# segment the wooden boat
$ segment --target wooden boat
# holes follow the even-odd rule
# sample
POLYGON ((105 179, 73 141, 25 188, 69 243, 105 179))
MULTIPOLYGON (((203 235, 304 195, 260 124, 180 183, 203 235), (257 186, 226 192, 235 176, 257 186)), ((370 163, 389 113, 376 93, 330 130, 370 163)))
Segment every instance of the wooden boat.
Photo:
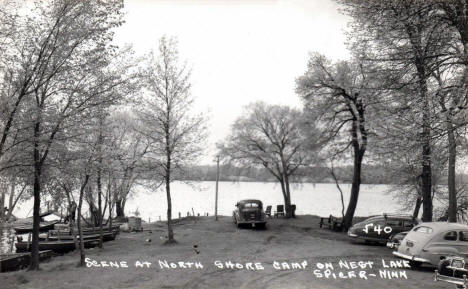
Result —
MULTIPOLYGON (((83 235, 90 235, 99 234, 100 231, 99 228, 93 227, 95 228, 84 228, 83 231, 83 235)), ((50 235, 58 235, 62 236, 67 235, 71 235, 71 231, 69 230, 52 230, 54 231, 50 231, 50 235)), ((117 234, 120 232, 119 227, 115 226, 113 226, 112 229, 112 233, 117 234)), ((108 227, 104 227, 103 229, 103 233, 108 233, 110 232, 108 227)), ((77 234, 78 230, 77 228, 74 228, 74 233, 77 234)))
MULTIPOLYGON (((26 224, 28 225, 24 225, 13 227, 17 234, 22 234, 32 232, 33 228, 33 224, 26 224)), ((55 224, 59 223, 58 219, 57 221, 42 222, 41 221, 39 230, 42 231, 47 231, 53 229, 55 224)))
MULTIPOLYGON (((39 241, 39 250, 50 250, 57 253, 65 253, 70 251, 75 250, 75 244, 73 240, 63 240, 59 241, 58 240, 54 241, 39 241)), ((17 242, 15 244, 17 252, 26 252, 31 251, 31 242, 17 242)), ((95 247, 100 242, 96 239, 90 239, 88 240, 84 240, 84 248, 90 248, 95 247)))
MULTIPOLYGON (((42 240, 47 240, 47 239, 51 241, 64 240, 73 240, 74 235, 66 234, 49 234, 49 236, 46 235, 48 234, 42 233, 44 234, 40 234, 39 239, 42 240)), ((110 241, 115 239, 116 233, 114 232, 104 232, 103 235, 103 241, 110 241)), ((83 237, 84 240, 94 239, 98 239, 100 238, 100 234, 98 233, 94 233, 96 234, 84 234, 83 237)), ((79 239, 79 235, 77 233, 76 235, 77 239, 79 239)))
MULTIPOLYGON (((31 257, 31 253, 14 253, 10 254, 0 254, 0 272, 14 271, 25 268, 30 265, 31 257)), ((39 260, 42 261, 46 260, 52 257, 54 253, 49 250, 44 251, 39 251, 39 260)))

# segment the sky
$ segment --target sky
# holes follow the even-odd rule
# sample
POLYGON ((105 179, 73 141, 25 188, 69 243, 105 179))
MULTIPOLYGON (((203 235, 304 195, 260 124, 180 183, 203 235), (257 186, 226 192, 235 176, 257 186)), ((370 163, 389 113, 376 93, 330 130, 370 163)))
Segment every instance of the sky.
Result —
MULTIPOLYGON (((300 107, 301 103, 295 92, 295 79, 305 73, 309 52, 319 52, 333 59, 345 59, 350 57, 345 45, 344 30, 349 19, 341 14, 336 3, 330 0, 160 0, 125 0, 126 23, 117 30, 116 42, 120 44, 131 44, 137 54, 144 54, 158 47, 158 39, 163 36, 175 36, 178 40, 179 55, 181 60, 185 60, 192 71, 192 94, 195 98, 196 110, 208 113, 210 134, 208 147, 214 152, 215 144, 222 141, 229 133, 231 124, 241 115, 244 107, 256 101, 300 107)), ((208 154, 203 163, 210 163, 215 157, 208 154)))

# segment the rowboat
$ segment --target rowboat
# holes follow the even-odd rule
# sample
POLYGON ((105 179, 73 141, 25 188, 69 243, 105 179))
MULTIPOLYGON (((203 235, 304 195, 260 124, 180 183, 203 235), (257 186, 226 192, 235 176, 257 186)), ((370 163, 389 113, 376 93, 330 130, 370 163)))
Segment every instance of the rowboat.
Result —
MULTIPOLYGON (((22 234, 32 232, 33 228, 33 224, 26 224, 28 225, 24 225, 13 227, 17 234, 22 234)), ((59 223, 58 219, 57 221, 56 219, 55 221, 43 222, 40 223, 39 231, 47 231, 53 229, 55 224, 59 223)))
MULTIPOLYGON (((25 268, 30 264, 31 257, 31 253, 14 253, 10 254, 0 254, 0 272, 14 271, 25 268)), ((49 250, 44 251, 39 251, 39 261, 43 261, 53 256, 53 252, 49 250)))
MULTIPOLYGON (((75 236, 68 234, 49 234, 49 236, 46 236, 48 235, 44 233, 39 235, 39 239, 42 240, 47 240, 47 239, 52 241, 61 240, 73 240, 75 236)), ((103 241, 110 241, 115 239, 116 233, 117 232, 103 232, 103 241)), ((93 239, 97 239, 101 238, 99 233, 94 233, 96 234, 83 234, 83 239, 86 240, 93 239)), ((79 235, 75 234, 76 238, 79 239, 79 235)))
MULTIPOLYGON (((73 240, 59 240, 61 241, 55 240, 57 241, 39 241, 39 250, 50 250, 57 253, 65 253, 73 250, 76 248, 73 240)), ((26 252, 31 251, 31 242, 17 242, 15 244, 17 252, 26 252)), ((96 239, 90 239, 88 240, 84 240, 84 247, 87 248, 95 247, 100 242, 96 239)))
MULTIPOLYGON (((71 236, 72 234, 73 233, 69 230, 50 230, 49 232, 49 236, 61 236, 59 237, 66 236, 71 236)), ((83 230, 82 233, 84 236, 91 235, 99 235, 101 231, 97 230, 93 231, 94 230, 83 230)), ((120 231, 115 229, 111 231, 110 231, 107 229, 103 229, 103 233, 106 234, 114 234, 114 236, 120 233, 120 231)), ((74 232, 75 235, 78 235, 78 230, 75 229, 74 232)))

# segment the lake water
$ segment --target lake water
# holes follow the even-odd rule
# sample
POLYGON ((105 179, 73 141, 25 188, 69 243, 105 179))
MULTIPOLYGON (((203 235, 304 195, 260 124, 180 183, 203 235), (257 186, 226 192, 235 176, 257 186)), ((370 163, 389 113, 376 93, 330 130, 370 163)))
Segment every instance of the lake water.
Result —
MULTIPOLYGON (((340 193, 334 184, 294 184, 291 188, 292 203, 297 205, 296 214, 312 214, 322 216, 334 215, 341 216, 341 206, 340 193)), ((218 214, 231 216, 236 201, 250 198, 259 199, 263 202, 265 207, 270 204, 274 208, 279 204, 284 204, 280 186, 275 183, 249 182, 219 182, 218 214)), ((215 200, 215 182, 194 182, 189 184, 180 182, 176 182, 171 185, 171 190, 174 218, 178 217, 179 212, 184 216, 193 211, 202 215, 209 213, 210 216, 214 214, 215 200)), ((139 185, 134 188, 134 192, 128 200, 125 209, 128 216, 133 215, 137 208, 142 218, 146 221, 165 220, 167 207, 166 194, 163 188, 155 190, 139 185)), ((361 185, 359 200, 355 216, 365 216, 384 213, 394 213, 401 212, 399 206, 392 196, 387 193, 389 185, 361 185)), ((0 229, 0 252, 9 252, 11 232, 0 229)), ((31 215, 32 199, 22 204, 16 209, 14 214, 19 217, 26 217, 31 215)), ((351 185, 343 183, 342 188, 344 194, 345 206, 348 203, 351 185)))
MULTIPOLYGON (((279 204, 284 204, 280 186, 274 183, 248 182, 219 182, 218 214, 231 216, 236 202, 243 199, 259 199, 263 202, 265 207, 270 204, 274 208, 279 204)), ((323 216, 327 216, 331 214, 341 216, 341 206, 340 193, 334 184, 294 184, 291 189, 292 203, 297 205, 296 214, 311 214, 323 216)), ((215 201, 215 182, 197 182, 192 184, 174 183, 171 187, 171 192, 173 208, 173 216, 177 217, 179 212, 184 216, 193 209, 195 213, 214 215, 215 201)), ((167 206, 166 195, 163 187, 155 192, 143 186, 135 188, 135 193, 128 201, 126 207, 127 214, 131 214, 138 209, 142 218, 147 220, 165 219, 167 206)), ((358 205, 356 211, 356 216, 366 216, 374 214, 400 212, 398 204, 388 192, 389 186, 385 185, 362 185, 361 187, 358 205)), ((351 184, 343 184, 342 188, 344 195, 345 205, 347 205, 351 188, 351 184)))
MULTIPOLYGON (((297 206, 296 214, 311 214, 323 216, 334 215, 341 216, 341 208, 340 193, 334 184, 294 184, 291 188, 291 202, 297 206)), ((218 215, 231 215, 236 202, 242 199, 260 199, 265 206, 270 205, 274 207, 279 204, 284 204, 280 186, 275 183, 249 182, 219 182, 218 215)), ((171 185, 171 191, 173 210, 173 215, 177 217, 180 211, 184 217, 188 212, 192 213, 192 208, 197 213, 203 214, 207 212, 211 215, 214 215, 215 192, 215 182, 196 182, 188 183, 176 182, 171 185)), ((152 221, 165 218, 167 207, 166 194, 163 187, 156 190, 140 185, 133 188, 133 192, 128 200, 125 209, 127 215, 131 215, 138 209, 142 218, 147 221, 150 217, 152 221)), ((389 185, 361 185, 358 205, 356 211, 356 216, 365 216, 375 214, 400 212, 397 202, 393 199, 392 195, 387 193, 389 185)), ((32 215, 32 199, 18 206, 14 213, 18 217, 24 218, 32 215)), ((348 202, 351 186, 350 184, 341 184, 344 194, 345 206, 348 202)))

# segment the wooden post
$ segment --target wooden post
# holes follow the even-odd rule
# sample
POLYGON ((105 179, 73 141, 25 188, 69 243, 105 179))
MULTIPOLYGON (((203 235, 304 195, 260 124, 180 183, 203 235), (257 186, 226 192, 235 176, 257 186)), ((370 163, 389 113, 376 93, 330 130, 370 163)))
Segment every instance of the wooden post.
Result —
POLYGON ((219 174, 219 154, 217 157, 217 174, 216 179, 215 196, 215 221, 219 220, 218 219, 218 192, 219 174))
POLYGON ((195 215, 193 207, 192 208, 192 216, 195 217, 195 215))
POLYGON ((190 216, 190 214, 191 213, 187 212, 187 216, 190 216))
POLYGON ((179 219, 181 219, 181 212, 178 213, 179 219))

